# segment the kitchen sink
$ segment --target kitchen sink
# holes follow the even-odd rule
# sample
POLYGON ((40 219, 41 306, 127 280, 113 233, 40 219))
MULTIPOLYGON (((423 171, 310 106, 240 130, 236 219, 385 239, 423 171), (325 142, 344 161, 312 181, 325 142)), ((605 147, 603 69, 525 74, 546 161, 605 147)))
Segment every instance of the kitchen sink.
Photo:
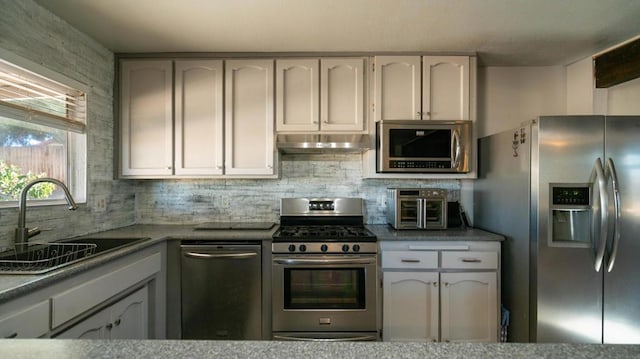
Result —
POLYGON ((0 253, 0 274, 42 274, 83 260, 99 254, 126 247, 140 242, 149 239, 148 237, 120 238, 99 238, 76 238, 63 240, 56 242, 37 244, 29 244, 25 251, 20 251, 12 250, 0 253))

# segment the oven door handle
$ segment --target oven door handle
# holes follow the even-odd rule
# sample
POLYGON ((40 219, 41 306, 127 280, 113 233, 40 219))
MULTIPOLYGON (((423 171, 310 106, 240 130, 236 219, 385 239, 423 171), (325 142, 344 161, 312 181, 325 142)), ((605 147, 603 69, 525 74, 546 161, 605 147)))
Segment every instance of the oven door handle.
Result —
POLYGON ((358 336, 354 337, 334 338, 316 338, 300 337, 292 336, 274 335, 272 339, 281 340, 296 341, 319 342, 339 342, 362 341, 375 341, 377 340, 376 336, 358 336))
POLYGON ((297 258, 295 259, 273 259, 274 262, 278 264, 297 265, 322 264, 375 264, 376 262, 375 258, 344 258, 322 259, 297 258))

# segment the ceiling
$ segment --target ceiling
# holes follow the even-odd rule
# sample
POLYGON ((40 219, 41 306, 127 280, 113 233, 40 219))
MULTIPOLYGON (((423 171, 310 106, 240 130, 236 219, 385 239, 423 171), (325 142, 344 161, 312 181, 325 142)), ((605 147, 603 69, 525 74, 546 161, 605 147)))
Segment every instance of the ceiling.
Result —
POLYGON ((149 52, 447 52, 477 52, 482 66, 532 66, 565 65, 603 50, 640 34, 640 0, 35 0, 40 4, 116 53, 149 52))

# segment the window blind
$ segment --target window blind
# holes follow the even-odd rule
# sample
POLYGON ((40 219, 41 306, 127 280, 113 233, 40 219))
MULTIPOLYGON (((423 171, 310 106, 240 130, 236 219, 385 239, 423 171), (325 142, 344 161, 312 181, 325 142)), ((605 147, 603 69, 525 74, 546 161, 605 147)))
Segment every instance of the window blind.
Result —
POLYGON ((49 79, 0 59, 0 115, 20 120, 80 133, 85 133, 86 113, 86 93, 49 79))

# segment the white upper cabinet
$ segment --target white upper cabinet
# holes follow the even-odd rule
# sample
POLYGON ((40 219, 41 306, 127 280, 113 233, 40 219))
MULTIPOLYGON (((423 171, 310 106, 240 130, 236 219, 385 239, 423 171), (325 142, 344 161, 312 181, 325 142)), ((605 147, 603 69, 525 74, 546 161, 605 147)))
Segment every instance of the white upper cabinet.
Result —
POLYGON ((121 170, 122 176, 162 176, 171 175, 173 171, 173 150, 172 81, 172 60, 151 60, 133 61, 123 61, 120 70, 120 96, 121 170))
POLYGON ((319 93, 320 89, 319 76, 319 59, 294 59, 290 60, 276 60, 276 119, 277 123, 276 127, 277 131, 317 131, 319 127, 319 93))
POLYGON ((469 57, 465 56, 425 56, 423 59, 423 96, 422 105, 423 119, 438 120, 469 120, 469 57))
POLYGON ((226 64, 225 77, 225 131, 226 135, 225 158, 225 175, 275 175, 274 160, 275 160, 274 143, 274 60, 227 60, 226 64))
POLYGON ((175 62, 175 175, 222 175, 224 163, 223 150, 223 60, 186 60, 175 62))
POLYGON ((375 121, 400 119, 461 120, 470 120, 469 112, 470 104, 469 96, 470 92, 470 61, 468 56, 379 56, 375 58, 374 73, 374 91, 375 95, 373 109, 375 121))
POLYGON ((277 132, 364 132, 364 58, 323 58, 321 59, 284 59, 276 61, 276 112, 277 132))
POLYGON ((232 60, 226 61, 213 59, 185 60, 122 60, 121 68, 121 176, 133 178, 207 177, 233 176, 258 177, 275 175, 273 86, 274 82, 273 60, 232 60))
POLYGON ((375 59, 375 68, 374 72, 375 78, 375 86, 374 90, 375 94, 374 107, 375 121, 386 120, 398 120, 421 119, 421 58, 418 56, 382 56, 375 59))
POLYGON ((335 59, 321 59, 321 102, 320 113, 322 130, 333 131, 360 131, 364 129, 364 58, 337 58, 335 59))

